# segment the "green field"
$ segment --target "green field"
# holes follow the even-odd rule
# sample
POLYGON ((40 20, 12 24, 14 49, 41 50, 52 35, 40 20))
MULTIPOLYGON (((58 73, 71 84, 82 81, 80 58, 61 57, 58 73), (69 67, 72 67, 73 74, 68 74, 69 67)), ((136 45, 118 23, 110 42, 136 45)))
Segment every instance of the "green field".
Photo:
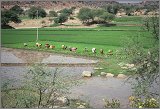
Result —
MULTIPOLYGON (((86 46, 91 52, 91 50, 94 46, 97 50, 102 49, 106 52, 110 49, 114 51, 124 46, 124 42, 128 39, 136 36, 140 34, 141 34, 141 40, 146 48, 150 47, 152 44, 151 40, 147 39, 150 38, 150 34, 143 31, 141 31, 140 27, 127 27, 123 26, 118 27, 116 26, 114 27, 101 27, 89 29, 72 29, 74 28, 66 29, 59 29, 55 28, 51 29, 45 29, 43 28, 39 29, 39 40, 38 42, 43 44, 43 48, 39 50, 47 50, 44 47, 45 43, 48 43, 56 46, 56 48, 52 50, 49 49, 48 51, 68 53, 70 53, 69 51, 65 51, 61 49, 61 45, 66 45, 72 47, 78 47, 77 54, 82 55, 84 55, 83 51, 86 46)), ((36 29, 4 29, 1 31, 2 35, 2 45, 8 47, 18 48, 33 49, 38 49, 35 47, 36 39, 36 29), (28 45, 27 47, 23 47, 23 43, 27 43, 28 45)), ((89 52, 88 54, 93 55, 89 52)), ((100 53, 96 54, 99 55, 99 54, 100 53)))
MULTIPOLYGON (((153 40, 152 35, 148 32, 144 31, 141 26, 134 25, 130 26, 118 25, 117 26, 113 26, 107 27, 103 26, 99 26, 95 28, 40 28, 39 31, 39 43, 42 43, 42 48, 38 48, 35 46, 36 42, 36 36, 37 32, 36 29, 2 29, 1 32, 1 36, 2 46, 6 47, 23 49, 36 50, 52 52, 57 53, 61 53, 65 54, 82 56, 93 57, 99 57, 104 58, 110 64, 106 65, 102 65, 101 63, 101 66, 106 66, 108 67, 103 70, 116 74, 120 72, 123 72, 121 68, 117 66, 117 63, 121 61, 116 59, 114 55, 109 58, 107 54, 109 50, 113 50, 113 54, 115 54, 116 50, 120 49, 126 45, 125 43, 131 39, 131 38, 135 38, 140 35, 139 40, 139 41, 146 49, 151 47, 153 44, 153 40), (72 52, 68 50, 63 50, 60 45, 65 45, 69 47, 76 47, 78 48, 76 52, 72 52), (57 47, 54 49, 48 49, 43 46, 47 43, 54 45, 57 47), (91 49, 95 47, 97 49, 97 53, 96 54, 92 54, 91 49), (104 50, 105 55, 100 54, 99 50, 101 49, 105 49, 104 50), (88 47, 89 52, 84 52, 84 47, 88 47), (23 43, 27 43, 29 45, 26 47, 24 47, 23 43)), ((123 17, 125 18, 119 18, 115 19, 115 22, 121 22, 121 24, 125 24, 123 23, 130 24, 136 24, 136 22, 141 25, 141 21, 139 17, 135 17, 133 18, 131 17, 127 18, 123 17)))

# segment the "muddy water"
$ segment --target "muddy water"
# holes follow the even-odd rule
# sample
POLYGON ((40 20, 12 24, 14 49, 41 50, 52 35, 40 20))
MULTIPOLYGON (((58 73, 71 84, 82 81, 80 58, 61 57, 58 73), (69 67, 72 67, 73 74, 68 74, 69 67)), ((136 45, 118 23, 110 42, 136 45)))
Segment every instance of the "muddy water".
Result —
MULTIPOLYGON (((103 100, 102 99, 106 98, 111 99, 113 98, 118 99, 121 101, 122 107, 126 107, 128 98, 131 94, 131 87, 130 83, 128 83, 124 84, 124 79, 110 78, 95 77, 89 78, 82 78, 81 76, 82 72, 86 70, 94 72, 93 67, 94 66, 90 66, 76 67, 71 66, 69 67, 59 67, 60 70, 62 75, 74 75, 78 77, 78 79, 80 79, 85 82, 84 83, 78 86, 72 87, 70 90, 71 94, 68 95, 68 97, 73 98, 79 98, 86 101, 89 101, 92 107, 97 108, 103 108, 104 104, 103 100)), ((51 53, 38 52, 23 50, 9 49, 3 48, 1 54, 1 62, 4 63, 22 63, 31 62, 52 63, 59 63, 85 63, 89 64, 98 62, 96 61, 98 60, 92 60, 80 58, 71 57, 60 55, 51 54, 51 53)), ((23 80, 23 76, 28 70, 29 69, 25 66, 20 67, 18 66, 9 66, 11 67, 2 66, 0 72, 1 81, 2 85, 7 79, 11 80, 11 85, 14 87, 18 87, 22 85, 21 81, 23 80)), ((51 71, 55 71, 55 67, 49 67, 50 72, 51 71)))
POLYGON ((125 83, 125 80, 121 79, 113 78, 96 77, 92 78, 84 80, 86 82, 80 86, 75 87, 71 89, 72 94, 71 95, 70 97, 73 98, 79 98, 83 100, 88 100, 91 106, 95 108, 104 108, 104 103, 103 99, 107 99, 110 100, 114 98, 120 100, 121 104, 121 107, 126 108, 127 108, 128 104, 128 97, 132 94, 131 85, 130 83, 125 83))
POLYGON ((57 64, 64 63, 74 63, 78 64, 83 63, 88 64, 92 63, 96 63, 98 62, 97 60, 93 60, 74 57, 69 56, 59 55, 51 53, 42 52, 34 51, 21 50, 6 48, 2 48, 1 55, 1 63, 38 63, 36 62, 45 63, 59 63, 57 64))

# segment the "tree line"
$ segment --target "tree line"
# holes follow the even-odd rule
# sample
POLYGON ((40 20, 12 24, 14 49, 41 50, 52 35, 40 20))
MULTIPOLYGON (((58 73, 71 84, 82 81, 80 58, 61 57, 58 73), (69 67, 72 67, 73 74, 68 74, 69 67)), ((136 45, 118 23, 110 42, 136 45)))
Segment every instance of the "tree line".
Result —
MULTIPOLYGON (((57 12, 53 10, 49 11, 49 14, 47 14, 45 10, 43 8, 39 7, 35 7, 33 6, 29 9, 25 11, 20 7, 21 6, 16 5, 11 8, 12 9, 6 10, 8 9, 2 9, 1 12, 1 24, 2 28, 7 25, 10 22, 20 23, 21 21, 20 16, 28 16, 30 19, 43 18, 47 16, 52 18, 52 19, 55 23, 56 24, 61 24, 65 22, 69 19, 73 19, 75 18, 71 16, 76 8, 77 7, 65 8, 57 12)), ((116 14, 117 14, 120 9, 124 9, 126 13, 126 15, 130 16, 133 11, 137 11, 143 9, 147 9, 147 11, 152 11, 157 9, 157 7, 151 6, 146 5, 142 7, 135 6, 135 5, 117 4, 107 4, 97 9, 85 8, 81 8, 77 16, 75 16, 81 20, 83 24, 101 23, 109 22, 114 19, 116 14)))

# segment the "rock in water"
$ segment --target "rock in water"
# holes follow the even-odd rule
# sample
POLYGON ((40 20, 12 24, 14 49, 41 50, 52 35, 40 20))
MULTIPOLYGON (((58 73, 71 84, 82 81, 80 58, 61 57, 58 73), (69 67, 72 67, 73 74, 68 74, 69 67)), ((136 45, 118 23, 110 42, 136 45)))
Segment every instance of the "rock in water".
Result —
POLYGON ((114 74, 110 73, 107 73, 106 77, 114 77, 114 74))
POLYGON ((101 72, 101 76, 104 76, 108 73, 105 72, 101 72))
POLYGON ((76 108, 87 108, 83 105, 81 105, 76 108))
POLYGON ((123 79, 128 77, 127 76, 123 74, 118 74, 117 78, 123 79))
POLYGON ((83 71, 82 74, 83 77, 91 77, 92 76, 92 72, 90 71, 83 71))
POLYGON ((55 105, 56 106, 67 106, 69 103, 69 99, 65 97, 59 97, 55 99, 54 98, 50 100, 50 103, 55 105))

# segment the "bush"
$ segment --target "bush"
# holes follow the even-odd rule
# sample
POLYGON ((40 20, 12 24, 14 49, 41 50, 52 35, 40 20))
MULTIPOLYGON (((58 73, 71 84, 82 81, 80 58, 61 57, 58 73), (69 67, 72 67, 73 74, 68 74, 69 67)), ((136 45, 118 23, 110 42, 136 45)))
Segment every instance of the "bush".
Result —
POLYGON ((71 16, 70 19, 73 20, 74 20, 74 17, 71 16))
POLYGON ((68 16, 65 14, 60 14, 60 16, 58 16, 58 17, 54 19, 54 22, 58 24, 58 23, 62 24, 64 22, 68 20, 68 16))
POLYGON ((28 10, 28 14, 29 18, 33 19, 37 18, 37 13, 38 15, 38 17, 43 17, 41 18, 46 17, 47 13, 46 14, 45 10, 40 7, 32 7, 28 10), (37 12, 38 10, 38 14, 37 12))
POLYGON ((100 18, 104 21, 109 21, 114 19, 116 17, 114 15, 106 12, 104 12, 101 16, 100 14, 100 18))
POLYGON ((73 76, 67 75, 60 75, 60 72, 57 67, 56 69, 51 71, 47 66, 39 64, 36 64, 29 68, 28 73, 27 72, 24 79, 23 77, 23 87, 20 87, 14 90, 10 89, 9 90, 10 82, 10 81, 2 84, 2 92, 3 90, 2 103, 4 108, 14 108, 34 108, 39 107, 37 108, 43 107, 47 108, 51 106, 54 106, 54 101, 60 95, 62 95, 68 93, 69 88, 73 86, 74 85, 78 85, 78 80, 73 79, 73 76), (66 81, 67 79, 67 83, 66 81))
POLYGON ((49 11, 49 16, 52 17, 57 17, 57 13, 54 11, 49 11))
POLYGON ((59 13, 64 14, 66 14, 68 16, 72 14, 73 10, 74 9, 68 9, 67 8, 60 10, 59 13))
POLYGON ((90 19, 91 20, 93 21, 94 19, 94 14, 92 10, 88 8, 81 8, 78 14, 78 18, 82 21, 84 22, 82 23, 88 23, 90 19))
POLYGON ((10 21, 12 21, 16 23, 20 23, 21 21, 18 16, 17 13, 13 12, 15 11, 7 10, 2 10, 4 11, 0 11, 2 12, 1 15, 1 23, 2 27, 7 25, 10 21))
POLYGON ((16 5, 14 6, 10 9, 10 10, 14 12, 19 15, 21 15, 23 12, 23 10, 20 6, 16 5))
POLYGON ((130 96, 129 98, 130 106, 133 108, 159 108, 159 104, 158 100, 157 100, 154 98, 147 97, 147 98, 142 99, 138 97, 130 96))
POLYGON ((116 99, 113 99, 110 101, 106 99, 104 99, 105 103, 105 108, 120 108, 120 101, 116 99))

